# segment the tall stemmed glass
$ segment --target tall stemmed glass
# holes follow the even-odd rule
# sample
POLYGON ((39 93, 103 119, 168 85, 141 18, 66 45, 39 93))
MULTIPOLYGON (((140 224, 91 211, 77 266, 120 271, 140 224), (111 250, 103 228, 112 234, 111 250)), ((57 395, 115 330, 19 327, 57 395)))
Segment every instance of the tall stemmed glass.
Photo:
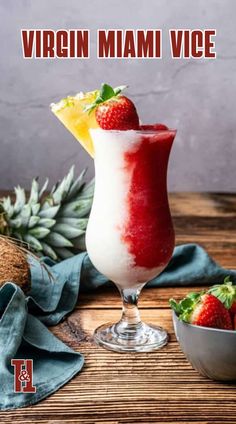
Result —
POLYGON ((121 295, 123 303, 123 312, 120 321, 115 324, 105 324, 96 329, 94 335, 95 341, 100 345, 108 349, 121 352, 132 351, 150 351, 161 347, 167 343, 168 337, 166 331, 158 326, 145 324, 141 321, 138 309, 138 298, 141 290, 146 283, 160 273, 169 262, 174 248, 174 232, 169 207, 167 193, 167 168, 170 151, 176 134, 176 130, 110 131, 99 129, 90 130, 95 150, 95 190, 93 204, 87 228, 86 239, 87 250, 92 262, 97 269, 115 283, 121 295))

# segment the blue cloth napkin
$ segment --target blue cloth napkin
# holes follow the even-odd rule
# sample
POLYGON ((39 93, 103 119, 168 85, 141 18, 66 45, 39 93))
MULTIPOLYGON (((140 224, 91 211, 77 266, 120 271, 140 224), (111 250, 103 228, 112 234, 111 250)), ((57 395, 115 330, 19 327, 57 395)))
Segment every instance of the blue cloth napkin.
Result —
MULTIPOLYGON (((78 298, 79 290, 93 290, 109 281, 97 271, 90 262, 87 253, 83 253, 56 264, 47 259, 44 260, 44 266, 31 257, 30 262, 31 276, 31 291, 26 297, 21 289, 12 282, 6 283, 0 290, 0 410, 12 409, 26 406, 36 403, 55 391, 67 382, 80 371, 83 365, 83 356, 69 348, 52 334, 46 327, 58 323, 74 309, 78 298), (33 359, 33 385, 37 388, 35 393, 14 392, 14 368, 11 364, 11 359, 33 359)), ((194 244, 189 244, 176 247, 171 261, 162 274, 148 283, 148 287, 175 286, 208 285, 218 282, 222 282, 225 276, 230 275, 236 283, 236 271, 223 269, 211 259, 203 248, 194 244)))

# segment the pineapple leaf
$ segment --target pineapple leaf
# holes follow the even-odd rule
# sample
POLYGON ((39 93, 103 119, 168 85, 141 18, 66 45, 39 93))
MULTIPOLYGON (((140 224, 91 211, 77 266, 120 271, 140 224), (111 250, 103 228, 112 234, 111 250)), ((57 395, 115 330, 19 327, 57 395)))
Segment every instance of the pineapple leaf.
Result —
POLYGON ((51 193, 53 193, 56 189, 58 186, 60 182, 58 182, 54 185, 53 186, 51 190, 51 193))
POLYGON ((50 219, 55 217, 60 208, 60 203, 59 205, 53 206, 48 208, 44 210, 41 210, 38 215, 39 215, 40 218, 50 218, 50 219))
POLYGON ((33 235, 29 234, 27 234, 23 235, 23 237, 24 241, 28 243, 35 251, 41 251, 43 250, 42 245, 33 235))
POLYGON ((32 215, 29 220, 28 227, 28 228, 32 228, 39 223, 40 219, 40 217, 33 215, 32 215))
POLYGON ((23 240, 21 233, 17 232, 18 231, 13 231, 12 233, 12 237, 13 237, 20 240, 20 241, 24 241, 23 240))
POLYGON ((15 187, 14 189, 16 197, 16 200, 14 206, 14 213, 17 214, 19 213, 25 204, 26 200, 25 190, 19 186, 15 187))
POLYGON ((85 168, 76 180, 75 180, 71 186, 69 191, 66 197, 67 202, 69 200, 70 200, 80 191, 84 184, 83 179, 86 172, 85 168))
POLYGON ((81 193, 80 194, 80 199, 84 199, 93 197, 94 191, 94 181, 96 180, 92 179, 87 185, 85 185, 81 193))
POLYGON ((56 189, 52 194, 53 203, 57 205, 61 203, 62 202, 63 194, 65 191, 65 179, 63 179, 57 187, 56 189))
POLYGON ((29 204, 26 204, 22 209, 19 215, 20 219, 21 217, 22 223, 22 227, 27 227, 28 225, 29 220, 30 218, 31 212, 31 208, 29 204))
POLYGON ((21 227, 22 225, 22 221, 20 217, 16 217, 18 218, 10 219, 8 222, 8 223, 11 227, 12 228, 17 229, 21 227))
POLYGON ((35 179, 33 179, 32 182, 30 195, 28 203, 29 205, 38 203, 39 197, 39 185, 37 180, 35 179))
POLYGON ((56 222, 56 220, 54 219, 44 218, 40 218, 39 222, 37 223, 41 226, 46 228, 50 228, 54 226, 56 222))
POLYGON ((31 204, 31 208, 33 215, 36 215, 34 216, 38 215, 38 213, 40 209, 41 206, 40 203, 36 203, 32 205, 31 204))
POLYGON ((60 234, 55 232, 51 232, 45 239, 48 244, 54 247, 73 247, 73 245, 70 241, 60 234))
POLYGON ((74 166, 72 166, 68 174, 64 178, 61 182, 56 188, 54 192, 52 192, 52 196, 54 201, 54 204, 58 204, 62 202, 65 198, 73 182, 74 174, 74 166))
POLYGON ((2 201, 3 207, 8 216, 8 218, 11 218, 12 217, 14 212, 14 208, 12 204, 11 205, 11 200, 9 196, 4 198, 3 199, 2 201))
POLYGON ((54 260, 56 261, 58 258, 56 253, 53 248, 46 243, 42 241, 41 244, 43 249, 43 253, 47 256, 48 256, 54 260))
POLYGON ((59 223, 55 225, 53 229, 54 230, 64 236, 69 239, 73 239, 85 233, 84 232, 84 231, 80 229, 73 227, 67 224, 59 223))
POLYGON ((37 238, 37 240, 43 239, 44 238, 50 233, 50 229, 44 227, 40 227, 39 226, 35 227, 29 230, 29 234, 37 238))
POLYGON ((7 212, 8 208, 10 208, 11 204, 11 201, 10 196, 6 196, 8 197, 4 197, 2 200, 3 206, 6 212, 7 212))
POLYGON ((44 183, 39 193, 39 199, 41 199, 48 186, 49 179, 47 178, 44 183))
POLYGON ((70 188, 73 183, 74 177, 74 165, 72 165, 66 177, 65 178, 66 182, 65 187, 66 187, 66 191, 65 195, 66 194, 68 193, 70 188))
POLYGON ((55 252, 57 253, 58 257, 60 257, 62 259, 67 259, 74 256, 74 255, 69 249, 61 247, 62 248, 55 248, 55 252))
POLYGON ((61 208, 59 213, 58 216, 63 217, 68 217, 81 218, 87 215, 89 212, 91 208, 91 203, 92 203, 91 199, 79 199, 77 200, 69 203, 65 205, 61 208))
POLYGON ((88 221, 88 218, 66 218, 61 217, 63 218, 58 218, 57 221, 58 224, 66 224, 82 230, 86 230, 87 225, 88 221))

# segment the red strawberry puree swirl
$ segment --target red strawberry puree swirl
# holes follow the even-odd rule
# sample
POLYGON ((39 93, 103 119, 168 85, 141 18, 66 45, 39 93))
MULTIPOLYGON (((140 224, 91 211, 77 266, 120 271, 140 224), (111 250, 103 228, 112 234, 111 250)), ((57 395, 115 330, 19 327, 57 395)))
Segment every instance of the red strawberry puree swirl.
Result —
POLYGON ((175 131, 167 130, 154 133, 140 134, 141 142, 133 151, 126 152, 124 156, 126 171, 131 179, 127 198, 128 218, 123 228, 121 238, 126 245, 129 252, 134 258, 136 266, 144 267, 149 269, 164 266, 168 263, 172 254, 174 246, 174 232, 168 203, 166 183, 168 161, 171 148, 175 135, 175 131))

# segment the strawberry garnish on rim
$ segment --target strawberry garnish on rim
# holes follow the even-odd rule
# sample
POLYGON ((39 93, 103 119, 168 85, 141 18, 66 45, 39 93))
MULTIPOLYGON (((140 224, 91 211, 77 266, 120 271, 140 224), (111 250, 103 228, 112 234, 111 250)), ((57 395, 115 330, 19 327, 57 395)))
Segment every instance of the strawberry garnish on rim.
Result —
POLYGON ((102 129, 107 130, 139 130, 139 119, 136 108, 132 101, 125 96, 121 95, 121 93, 127 86, 122 86, 113 88, 107 84, 102 84, 101 88, 94 102, 86 107, 85 110, 89 112, 95 109, 95 117, 97 122, 102 129))
POLYGON ((170 299, 170 304, 172 308, 176 313, 179 319, 185 322, 190 323, 194 325, 215 328, 227 330, 232 330, 233 328, 231 317, 229 312, 224 305, 218 298, 213 295, 209 293, 202 292, 200 293, 190 293, 188 296, 178 303, 174 299, 170 299))

